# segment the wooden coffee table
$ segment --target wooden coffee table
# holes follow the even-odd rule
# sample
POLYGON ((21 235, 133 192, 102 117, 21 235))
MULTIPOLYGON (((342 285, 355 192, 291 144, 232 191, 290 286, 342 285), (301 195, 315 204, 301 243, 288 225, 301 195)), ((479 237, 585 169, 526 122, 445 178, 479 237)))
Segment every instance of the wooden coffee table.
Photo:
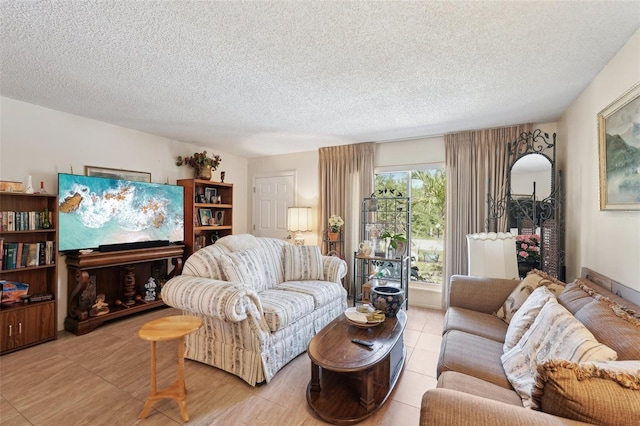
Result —
POLYGON ((343 314, 331 322, 312 339, 308 348, 308 354, 311 360, 311 380, 307 389, 307 401, 311 408, 320 418, 334 424, 345 425, 357 423, 371 415, 381 407, 390 395, 398 379, 404 365, 406 351, 403 341, 403 333, 407 320, 406 312, 400 310, 395 318, 388 318, 380 325, 365 329, 352 325, 343 314), (352 342, 353 338, 374 342, 372 349, 352 342))

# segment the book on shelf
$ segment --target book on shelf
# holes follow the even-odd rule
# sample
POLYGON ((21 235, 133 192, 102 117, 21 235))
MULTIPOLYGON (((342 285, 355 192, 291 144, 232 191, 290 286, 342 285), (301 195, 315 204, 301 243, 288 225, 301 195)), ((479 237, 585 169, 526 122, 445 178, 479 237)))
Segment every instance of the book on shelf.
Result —
POLYGON ((45 246, 46 248, 46 243, 44 242, 39 242, 41 243, 37 243, 38 247, 38 265, 46 265, 46 251, 45 246))
POLYGON ((19 246, 22 245, 22 247, 18 249, 21 252, 20 259, 19 263, 21 268, 26 267, 27 265, 28 255, 30 243, 19 243, 19 246))
POLYGON ((44 229, 43 226, 44 222, 53 223, 53 215, 51 211, 0 211, 0 231, 4 232, 15 231, 30 231, 44 229), (45 215, 47 215, 47 220, 45 221, 45 215))
POLYGON ((6 245, 5 259, 5 265, 4 269, 15 269, 17 243, 8 242, 4 244, 6 245))
POLYGON ((44 241, 31 243, 13 242, 7 242, 3 239, 0 239, 0 270, 4 270, 17 269, 27 267, 34 267, 55 264, 55 241, 44 241))
POLYGON ((27 266, 38 266, 37 261, 38 260, 37 255, 37 244, 29 244, 29 248, 27 266))

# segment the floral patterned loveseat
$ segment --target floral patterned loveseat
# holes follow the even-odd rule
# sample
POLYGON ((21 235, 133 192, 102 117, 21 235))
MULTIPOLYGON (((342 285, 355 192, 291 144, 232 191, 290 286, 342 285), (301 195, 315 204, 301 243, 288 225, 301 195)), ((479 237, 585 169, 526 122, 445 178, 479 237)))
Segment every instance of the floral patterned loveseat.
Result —
POLYGON ((347 273, 346 262, 338 257, 321 256, 318 246, 295 246, 283 240, 271 238, 257 238, 249 234, 226 236, 191 255, 185 263, 182 274, 169 280, 162 288, 162 296, 165 304, 182 310, 184 314, 201 317, 205 325, 185 338, 185 357, 214 366, 238 376, 251 385, 271 380, 277 371, 306 349, 313 336, 333 319, 345 311, 347 304, 347 293, 340 281, 347 273))

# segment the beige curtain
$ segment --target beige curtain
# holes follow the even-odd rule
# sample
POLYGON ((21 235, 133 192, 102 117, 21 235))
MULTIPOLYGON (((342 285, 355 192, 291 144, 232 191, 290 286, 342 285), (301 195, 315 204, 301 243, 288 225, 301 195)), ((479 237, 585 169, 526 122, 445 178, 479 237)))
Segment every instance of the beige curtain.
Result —
MULTIPOLYGON (((448 283, 451 275, 467 273, 467 257, 466 234, 484 231, 487 217, 487 193, 499 201, 506 196, 506 180, 508 168, 508 144, 516 141, 521 133, 533 130, 531 123, 511 127, 481 130, 445 135, 446 193, 445 271, 444 282, 448 283), (488 181, 489 177, 491 183, 489 188, 488 181)), ((449 298, 448 285, 444 285, 442 295, 443 308, 449 307, 449 298)), ((498 221, 498 230, 505 231, 507 227, 507 218, 506 214, 498 221)))
POLYGON ((345 287, 351 294, 352 288, 353 254, 357 249, 360 237, 360 221, 359 212, 363 198, 370 196, 374 187, 374 170, 375 142, 356 144, 323 148, 319 149, 319 190, 320 196, 319 205, 321 230, 326 230, 328 226, 328 220, 331 215, 339 215, 346 221, 342 229, 342 235, 344 243, 344 256, 348 266, 348 272, 344 282, 345 287))

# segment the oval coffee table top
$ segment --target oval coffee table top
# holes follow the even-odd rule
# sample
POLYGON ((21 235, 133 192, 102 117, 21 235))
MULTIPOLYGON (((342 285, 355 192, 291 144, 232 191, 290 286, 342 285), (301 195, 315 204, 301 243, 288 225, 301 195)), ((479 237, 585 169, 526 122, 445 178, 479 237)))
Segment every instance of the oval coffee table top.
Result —
POLYGON ((351 324, 343 313, 319 332, 311 341, 308 348, 308 355, 313 362, 323 368, 338 372, 351 372, 363 370, 378 363, 390 353, 398 339, 402 337, 407 320, 406 313, 401 309, 395 318, 386 318, 383 323, 375 327, 364 329, 351 324), (375 343, 371 349, 365 346, 351 342, 355 338, 375 343))
POLYGON ((160 318, 149 322, 141 327, 138 334, 140 338, 150 341, 163 341, 176 339, 186 335, 196 330, 201 327, 203 322, 200 318, 193 316, 178 315, 160 318))

